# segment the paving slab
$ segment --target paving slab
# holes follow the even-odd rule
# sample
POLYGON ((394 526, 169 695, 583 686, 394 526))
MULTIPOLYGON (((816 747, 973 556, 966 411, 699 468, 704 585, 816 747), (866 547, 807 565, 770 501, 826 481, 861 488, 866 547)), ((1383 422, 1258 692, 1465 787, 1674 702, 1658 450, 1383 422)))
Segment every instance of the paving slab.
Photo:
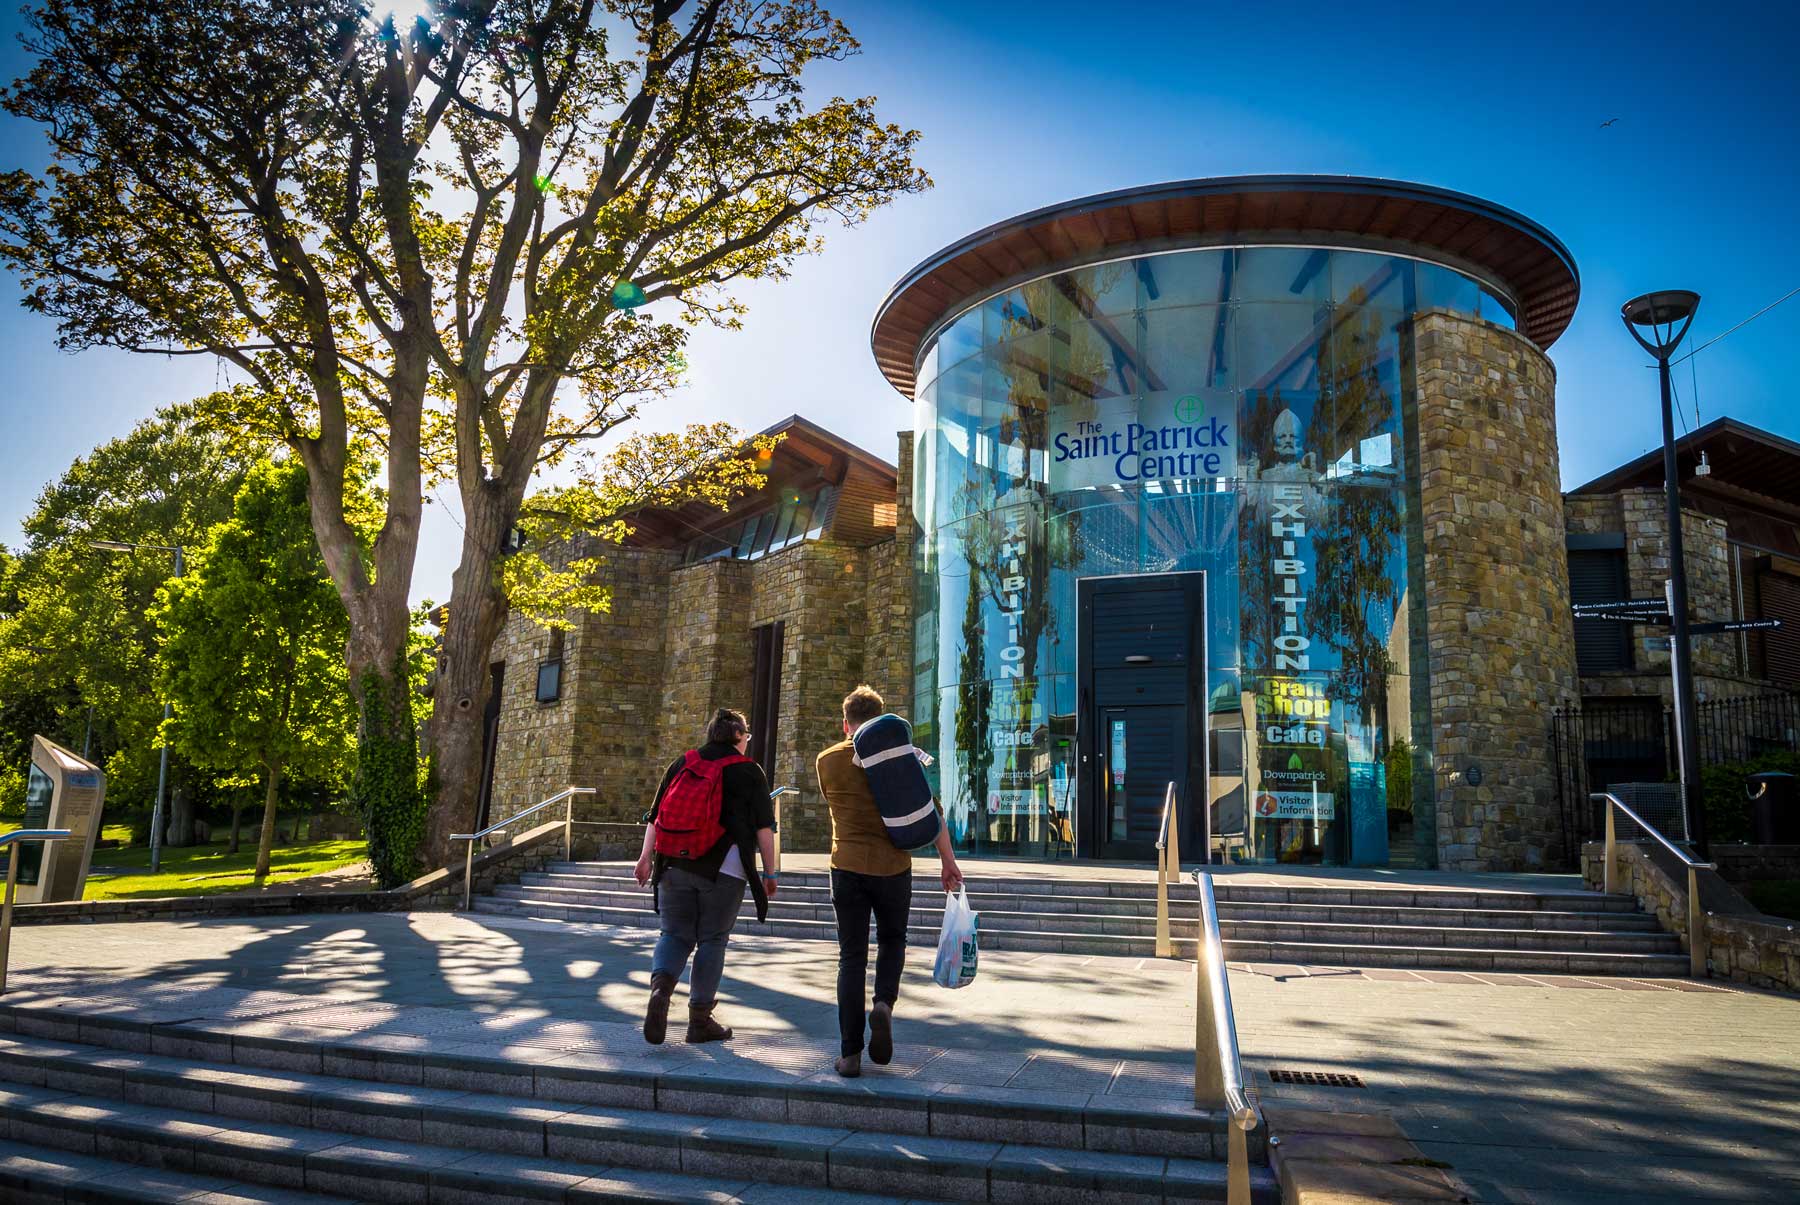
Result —
MULTIPOLYGON (((233 1042, 313 1042, 293 1071, 378 1078, 427 1100, 431 1068, 500 1054, 533 1072, 594 1067, 622 1073, 583 1107, 647 1108, 659 1077, 679 1074, 684 1092, 726 1092, 746 1080, 788 1085, 791 1121, 829 1127, 836 1107, 876 1112, 895 1102, 944 1099, 948 1119, 958 1097, 998 1095, 1047 1113, 1053 1100, 1106 1125, 1108 1107, 1169 1110, 1192 1098, 1193 967, 1184 961, 991 951, 970 988, 946 993, 929 982, 929 951, 912 953, 896 1015, 897 1059, 849 1084, 835 1078, 835 945, 742 935, 732 943, 718 1011, 740 1034, 728 1047, 645 1046, 638 1032, 654 933, 499 917, 422 913, 30 927, 15 932, 7 1006, 27 1005, 36 1022, 15 1027, 44 1041, 102 1041, 81 1027, 150 1018, 161 1025, 144 1057, 208 1057, 233 1042)), ((1487 1201, 1701 1200, 1793 1201, 1800 1187, 1800 999, 1703 981, 1234 963, 1230 979, 1250 1087, 1263 1104, 1389 1115, 1430 1157, 1447 1163, 1487 1201), (1356 1076, 1359 1086, 1274 1083, 1275 1069, 1356 1076)), ((8 1085, 48 1102, 56 1092, 8 1085)))

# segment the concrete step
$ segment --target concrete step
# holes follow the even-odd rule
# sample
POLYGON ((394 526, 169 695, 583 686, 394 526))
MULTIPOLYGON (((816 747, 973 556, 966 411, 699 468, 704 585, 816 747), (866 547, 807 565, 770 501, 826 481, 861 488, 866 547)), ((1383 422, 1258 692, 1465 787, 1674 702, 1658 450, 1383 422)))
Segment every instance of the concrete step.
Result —
MULTIPOLYGON (((1611 935, 1593 935, 1597 949, 1537 948, 1498 945, 1470 946, 1447 943, 1443 934, 1422 930, 1396 932, 1385 939, 1350 940, 1352 933, 1330 933, 1331 926, 1309 926, 1317 936, 1308 939, 1281 926, 1248 937, 1234 936, 1221 927, 1226 957, 1231 960, 1331 965, 1651 976, 1686 976, 1688 961, 1668 944, 1640 951, 1605 949, 1611 935)), ((989 929, 984 919, 980 944, 987 950, 1148 957, 1155 955, 1154 937, 1127 934, 989 929)), ((476 899, 475 913, 645 929, 657 928, 657 917, 647 909, 629 910, 500 898, 476 899)), ((733 932, 806 940, 835 941, 835 925, 832 921, 784 919, 774 913, 766 923, 742 918, 733 932)), ((934 948, 938 927, 913 924, 908 928, 908 944, 918 948, 934 948)), ((1171 924, 1174 956, 1193 957, 1195 945, 1191 927, 1180 932, 1171 924)), ((1624 934, 1619 939, 1627 944, 1641 938, 1656 939, 1659 934, 1624 934)), ((1486 941, 1493 942, 1493 930, 1466 930, 1486 941)), ((1567 936, 1521 933, 1520 940, 1567 936)))
MULTIPOLYGON (((1432 924, 1355 924, 1285 920, 1242 920, 1234 916, 1221 916, 1221 935, 1228 940, 1274 940, 1412 946, 1658 953, 1679 952, 1679 940, 1658 930, 1517 930, 1465 925, 1466 913, 1450 911, 1432 924)), ((978 908, 983 934, 1050 934, 1155 939, 1154 916, 1091 916, 1074 913, 1036 914, 978 908)), ((493 899, 547 907, 587 907, 644 914, 650 910, 646 892, 630 895, 531 885, 498 887, 493 899)), ((829 903, 794 903, 778 898, 769 909, 770 923, 801 922, 826 925, 835 939, 835 914, 829 903)), ((909 927, 927 932, 942 926, 942 910, 914 908, 909 915, 909 927)), ((1171 917, 1171 936, 1193 939, 1198 923, 1184 908, 1171 917)), ((753 906, 747 903, 740 915, 744 923, 755 924, 753 906)), ((1606 919, 1589 913, 1590 923, 1606 919)))
POLYGON ((352 1198, 272 1188, 233 1177, 204 1176, 9 1141, 0 1141, 0 1198, 8 1202, 33 1203, 93 1202, 100 1203, 192 1202, 198 1205, 356 1205, 352 1198))
MULTIPOLYGON (((1285 964, 1416 969, 1669 978, 1687 978, 1690 969, 1686 954, 1625 953, 1381 946, 1278 941, 1226 941, 1225 954, 1229 960, 1285 964)), ((1177 956, 1191 956, 1191 949, 1176 941, 1177 956)))
MULTIPOLYGON (((1221 925, 1269 923, 1301 928, 1328 925, 1431 931, 1456 930, 1521 930, 1551 934, 1568 932, 1574 948, 1584 948, 1582 938, 1615 933, 1662 936, 1654 918, 1641 914, 1510 912, 1450 909, 1383 909, 1285 904, 1281 905, 1221 905, 1221 925)), ((1034 902, 1014 896, 970 896, 970 904, 982 916, 984 930, 1108 933, 1154 936, 1155 902, 1101 900, 1099 911, 1065 908, 1037 912, 1034 902)), ((494 898, 634 910, 650 908, 650 895, 644 888, 625 891, 594 889, 539 881, 545 876, 527 876, 524 882, 497 887, 494 898)), ((771 916, 792 920, 832 921, 835 915, 828 894, 815 890, 794 891, 785 885, 770 907, 771 916)), ((1174 900, 1171 921, 1176 931, 1191 934, 1194 923, 1192 901, 1174 900)), ((912 925, 940 925, 943 909, 925 898, 911 912, 912 925)), ((747 899, 741 914, 754 915, 754 904, 747 899)), ((1053 897, 1060 903, 1068 904, 1070 897, 1053 897)))
MULTIPOLYGON (((1588 892, 1534 892, 1439 889, 1402 886, 1335 886, 1254 884, 1235 882, 1232 873, 1221 873, 1214 876, 1215 896, 1220 903, 1295 903, 1386 908, 1403 907, 1581 912, 1636 912, 1636 902, 1629 897, 1588 892)), ((1155 871, 1145 867, 1140 878, 1125 880, 982 875, 979 862, 963 863, 969 895, 1068 896, 1155 900, 1155 871)), ((545 867, 545 873, 614 881, 620 888, 636 889, 629 862, 554 862, 545 867)), ((782 886, 829 888, 829 876, 826 872, 783 870, 782 886)), ((915 874, 915 896, 941 893, 935 875, 915 874)))
MULTIPOLYGON (((907 1135, 822 1124, 759 1121, 595 1104, 573 1108, 528 1098, 298 1074, 248 1075, 236 1067, 147 1054, 125 1054, 23 1039, 0 1046, 0 1073, 14 1082, 0 1093, 0 1115, 16 1142, 141 1165, 207 1174, 219 1170, 268 1187, 354 1193, 358 1198, 403 1201, 546 1199, 569 1201, 660 1200, 804 1200, 807 1189, 846 1203, 901 1200, 1168 1199, 1224 1200, 1225 1166, 1212 1160, 1065 1149, 990 1133, 985 1139, 907 1135)), ((1273 1202, 1277 1191, 1267 1168, 1255 1168, 1260 1199, 1273 1202)), ((1008 1122, 1035 1135, 1027 1106, 1008 1122)), ((713 1076, 714 1095, 727 1086, 713 1076)))
MULTIPOLYGON (((335 1040, 321 1038, 316 1028, 286 1037, 281 1021, 147 1024, 114 1015, 59 1015, 40 1009, 0 1006, 0 1022, 14 1031, 0 1037, 0 1079, 91 1094, 155 1097, 156 1103, 203 1104, 199 1096, 169 1098, 163 1093, 211 1092, 211 1108, 252 1119, 310 1122, 314 1099, 322 1096, 331 1110, 341 1109, 346 1086, 419 1087, 446 1092, 524 1099, 554 1111, 599 1104, 704 1117, 832 1126, 852 1130, 950 1138, 976 1135, 1017 1142, 1033 1140, 1099 1152, 1136 1153, 1146 1149, 1191 1158, 1224 1158, 1225 1117, 1156 1098, 1107 1094, 1034 1101, 1021 1113, 1017 1091, 969 1085, 939 1095, 908 1079, 878 1075, 847 1082, 829 1073, 829 1054, 821 1055, 815 1074, 802 1067, 781 1075, 735 1077, 704 1064, 650 1070, 629 1060, 506 1052, 499 1034, 491 1054, 432 1049, 428 1040, 365 1042, 350 1034, 335 1040), (276 1115, 264 1103, 232 1104, 239 1100, 281 1102, 290 1112, 276 1115)), ((630 1023, 631 1046, 637 1050, 636 1023, 630 1023)), ((1252 1150, 1259 1150, 1260 1131, 1251 1134, 1252 1150)))
MULTIPOLYGON (((981 947, 990 950, 1135 956, 1154 955, 1154 938, 1122 934, 983 929, 981 947)), ((559 922, 582 923, 653 930, 658 927, 658 917, 647 908, 625 909, 481 896, 473 901, 473 911, 479 914, 523 917, 559 922)), ((772 936, 800 940, 837 941, 834 920, 790 919, 773 912, 767 922, 758 922, 751 916, 740 919, 733 933, 772 936)), ((909 925, 908 942, 915 947, 935 948, 939 930, 937 923, 909 925)))

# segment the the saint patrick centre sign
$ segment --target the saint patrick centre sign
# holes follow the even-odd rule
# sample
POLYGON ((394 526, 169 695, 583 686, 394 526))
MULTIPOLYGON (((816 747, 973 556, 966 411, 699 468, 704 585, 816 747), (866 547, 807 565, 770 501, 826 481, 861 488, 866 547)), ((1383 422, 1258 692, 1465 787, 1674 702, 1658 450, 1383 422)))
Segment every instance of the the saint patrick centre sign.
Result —
POLYGON ((1059 408, 1050 418, 1050 487, 1052 492, 1084 488, 1142 484, 1147 482, 1234 477, 1237 465, 1237 419, 1235 395, 1223 390, 1180 391, 1168 390, 1132 397, 1101 398, 1086 406, 1059 408))

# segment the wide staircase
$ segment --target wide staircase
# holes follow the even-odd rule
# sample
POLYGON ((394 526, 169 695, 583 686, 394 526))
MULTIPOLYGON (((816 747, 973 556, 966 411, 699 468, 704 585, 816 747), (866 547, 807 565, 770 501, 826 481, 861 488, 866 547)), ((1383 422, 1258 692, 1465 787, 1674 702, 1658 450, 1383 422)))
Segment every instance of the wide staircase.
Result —
MULTIPOLYGON (((1214 877, 1226 958, 1244 962, 1647 977, 1686 976, 1690 968, 1677 940, 1627 897, 1586 893, 1462 890, 1400 886, 1251 884, 1224 873, 1214 877)), ((1055 875, 990 875, 965 862, 970 903, 979 914, 984 949, 1141 956, 1155 953, 1156 885, 1151 871, 1140 879, 1082 878, 1077 870, 1055 875)), ((556 863, 473 904, 478 913, 650 928, 657 924, 648 892, 635 884, 629 863, 556 863)), ((749 903, 736 931, 828 940, 836 936, 827 874, 785 869, 767 923, 757 924, 749 903)), ((941 921, 943 895, 934 878, 916 877, 909 942, 933 946, 941 921)), ((1171 927, 1177 956, 1193 956, 1196 927, 1192 887, 1175 888, 1171 927)))
MULTIPOLYGON (((284 1025, 253 997, 235 1019, 139 1020, 129 1001, 56 1001, 0 1008, 0 1200, 11 1202, 512 1202, 739 1202, 789 1204, 918 1201, 1226 1201, 1225 1117, 1161 1099, 1036 1093, 1031 1100, 971 1084, 936 1092, 909 1079, 877 1077, 850 1082, 785 1066, 733 1067, 729 1048, 690 1051, 685 1062, 601 1057, 434 1035, 468 1023, 467 1014, 444 1009, 399 1010, 381 1037, 326 1039, 284 1025)), ((1260 1130, 1252 1135, 1251 1200, 1270 1205, 1280 1197, 1260 1130)))

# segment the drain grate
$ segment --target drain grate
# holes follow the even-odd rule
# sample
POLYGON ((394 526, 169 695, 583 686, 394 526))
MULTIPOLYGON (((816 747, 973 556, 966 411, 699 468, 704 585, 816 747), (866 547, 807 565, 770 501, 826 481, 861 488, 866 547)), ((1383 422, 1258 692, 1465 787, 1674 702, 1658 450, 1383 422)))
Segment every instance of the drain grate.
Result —
POLYGON ((1344 1073, 1303 1071, 1284 1069, 1268 1070, 1269 1078, 1275 1083, 1344 1088, 1365 1088, 1364 1082, 1359 1076, 1344 1073))

